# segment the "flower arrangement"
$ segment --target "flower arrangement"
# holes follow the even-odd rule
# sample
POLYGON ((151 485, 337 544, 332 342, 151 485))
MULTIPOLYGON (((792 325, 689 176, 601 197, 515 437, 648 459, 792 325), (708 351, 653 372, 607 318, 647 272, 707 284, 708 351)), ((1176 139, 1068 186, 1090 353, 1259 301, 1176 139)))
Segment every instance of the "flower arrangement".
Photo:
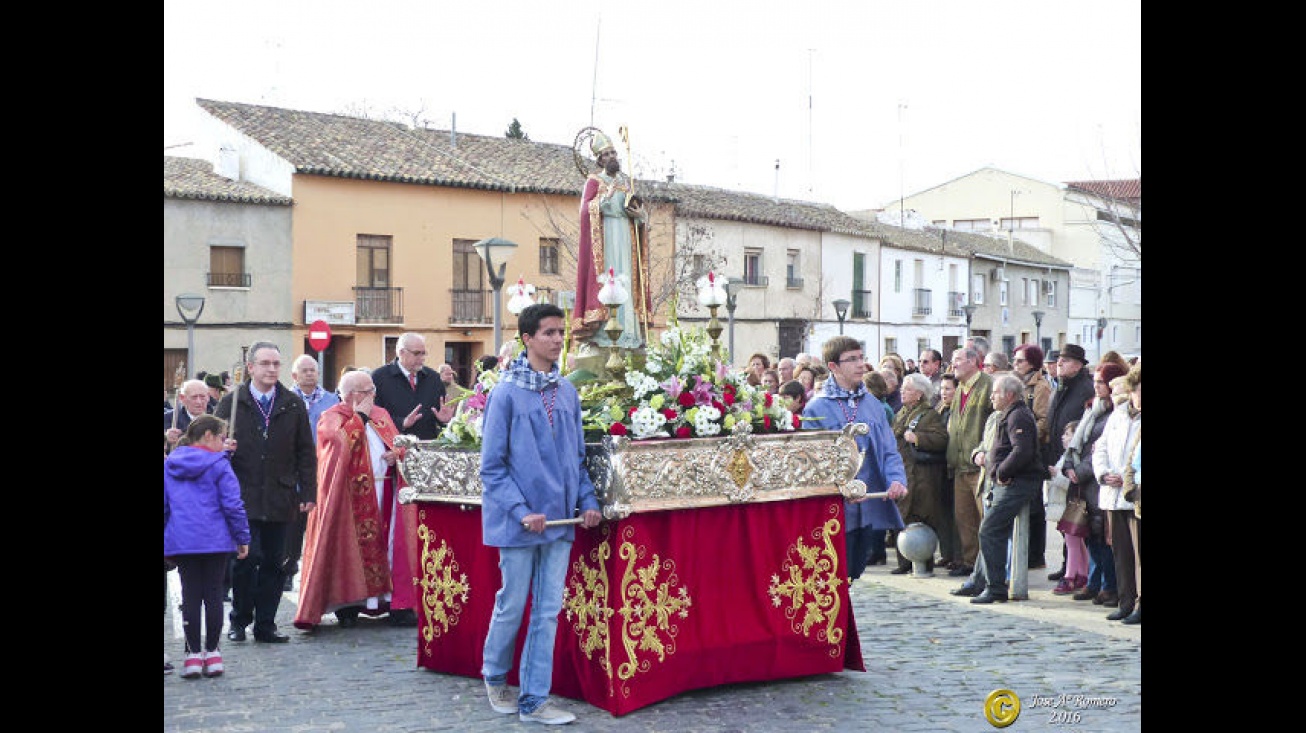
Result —
MULTIPOLYGON (((658 339, 647 346, 645 363, 638 369, 630 368, 629 357, 624 382, 591 381, 578 385, 586 441, 596 442, 605 435, 627 436, 633 440, 702 438, 729 434, 739 422, 748 421, 754 433, 774 433, 798 430, 802 419, 789 410, 788 399, 750 385, 742 372, 734 371, 713 356, 711 339, 703 328, 681 328, 674 320, 658 339)), ((438 446, 479 449, 486 397, 498 380, 498 371, 480 373, 472 393, 462 398, 467 401, 435 441, 438 446)))
POLYGON ((627 369, 624 388, 621 384, 583 385, 580 390, 586 438, 596 439, 606 434, 628 436, 633 440, 660 438, 685 439, 729 434, 740 421, 748 421, 755 433, 771 433, 797 430, 801 419, 789 411, 787 400, 748 384, 743 374, 732 370, 713 356, 710 337, 703 328, 681 328, 674 320, 656 342, 648 344, 645 363, 641 369, 627 369))

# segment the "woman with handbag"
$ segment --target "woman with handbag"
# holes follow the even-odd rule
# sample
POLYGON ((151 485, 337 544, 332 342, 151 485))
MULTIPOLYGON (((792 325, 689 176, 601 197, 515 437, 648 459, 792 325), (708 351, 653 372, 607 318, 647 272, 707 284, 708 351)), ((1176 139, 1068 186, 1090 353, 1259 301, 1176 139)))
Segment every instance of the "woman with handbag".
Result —
MULTIPOLYGON (((1069 478, 1060 473, 1066 458, 1064 454, 1055 466, 1058 475, 1049 481, 1054 487, 1064 482, 1065 497, 1062 511, 1055 527, 1063 535, 1066 554, 1066 570, 1061 580, 1052 592, 1056 595, 1070 595, 1084 589, 1088 585, 1089 562, 1085 540, 1090 532, 1089 509, 1081 487, 1070 482, 1069 478)), ((1079 421, 1073 419, 1065 428, 1062 439, 1067 444, 1072 440, 1079 421)))
MULTIPOLYGON (((897 505, 905 523, 920 522, 930 527, 939 536, 941 529, 938 519, 941 513, 940 499, 945 486, 950 490, 952 484, 945 484, 946 462, 945 450, 949 439, 945 424, 938 412, 930 406, 935 386, 928 377, 919 373, 906 374, 900 389, 902 396, 902 406, 893 423, 893 430, 904 465, 911 493, 897 500, 897 505)), ((905 574, 911 571, 911 561, 899 553, 897 567, 891 574, 905 574)), ((926 572, 933 572, 933 557, 926 561, 926 572)), ((896 531, 891 542, 896 546, 896 531)))
POLYGON ((1094 398, 1085 410, 1073 437, 1067 443, 1061 473, 1080 488, 1089 508, 1090 534, 1084 539, 1090 560, 1087 586, 1074 594, 1073 599, 1079 601, 1091 600, 1094 604, 1112 608, 1119 605, 1113 549, 1107 542, 1105 512, 1099 501, 1099 485, 1093 469, 1093 447, 1100 437, 1115 406, 1109 383, 1124 376, 1126 370, 1112 362, 1106 362, 1099 366, 1093 374, 1094 398))

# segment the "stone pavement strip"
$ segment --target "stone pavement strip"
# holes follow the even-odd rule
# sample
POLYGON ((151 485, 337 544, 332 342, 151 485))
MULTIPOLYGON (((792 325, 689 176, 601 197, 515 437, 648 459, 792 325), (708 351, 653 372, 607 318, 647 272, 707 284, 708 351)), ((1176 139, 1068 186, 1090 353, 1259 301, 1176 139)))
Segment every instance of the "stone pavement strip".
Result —
MULTIPOLYGON (((566 730, 665 733, 891 730, 901 733, 998 730, 985 717, 985 700, 994 690, 1007 689, 1019 697, 1022 712, 1006 731, 1141 731, 1141 628, 1104 620, 1111 609, 1052 595, 1046 569, 1030 571, 1030 600, 977 607, 946 592, 961 583, 942 572, 931 578, 889 575, 890 566, 873 566, 852 588, 852 600, 867 672, 851 671, 763 683, 738 684, 688 692, 619 717, 580 701, 559 699, 560 705, 579 716, 566 730)), ((362 618, 355 629, 338 629, 330 615, 314 634, 299 633, 292 625, 296 593, 287 593, 278 617, 282 632, 292 635, 289 644, 221 643, 227 674, 215 679, 182 680, 174 673, 164 677, 164 731, 219 733, 391 733, 452 731, 475 733, 534 728, 490 709, 480 680, 424 670, 416 666, 416 631, 362 618)), ((164 613, 164 656, 180 669, 183 655, 172 614, 164 613)))

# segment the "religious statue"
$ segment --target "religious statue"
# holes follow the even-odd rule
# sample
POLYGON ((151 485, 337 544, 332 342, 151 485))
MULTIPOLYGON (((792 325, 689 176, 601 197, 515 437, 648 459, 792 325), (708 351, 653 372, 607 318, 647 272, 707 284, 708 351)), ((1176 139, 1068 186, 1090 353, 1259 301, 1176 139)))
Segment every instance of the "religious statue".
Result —
POLYGON ((609 316, 608 307, 600 302, 599 291, 610 270, 623 281, 630 295, 629 301, 617 308, 617 321, 624 327, 616 345, 623 348, 639 348, 645 343, 647 328, 653 321, 649 274, 647 227, 648 216, 642 201, 633 193, 633 180, 621 171, 616 149, 608 136, 594 128, 585 128, 576 139, 579 145, 588 134, 588 146, 597 163, 597 169, 588 173, 580 204, 580 222, 575 314, 577 334, 590 339, 596 346, 609 347, 612 342, 602 328, 609 316))

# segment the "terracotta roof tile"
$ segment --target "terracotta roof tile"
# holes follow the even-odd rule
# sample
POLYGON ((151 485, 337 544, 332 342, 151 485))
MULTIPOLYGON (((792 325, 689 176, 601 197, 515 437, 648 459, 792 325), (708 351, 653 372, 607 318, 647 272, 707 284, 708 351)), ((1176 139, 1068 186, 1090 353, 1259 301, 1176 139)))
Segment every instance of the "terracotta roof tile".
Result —
POLYGON ((164 156, 164 198, 189 199, 272 205, 291 205, 294 200, 258 185, 229 179, 214 172, 212 164, 206 160, 168 156, 164 156))

